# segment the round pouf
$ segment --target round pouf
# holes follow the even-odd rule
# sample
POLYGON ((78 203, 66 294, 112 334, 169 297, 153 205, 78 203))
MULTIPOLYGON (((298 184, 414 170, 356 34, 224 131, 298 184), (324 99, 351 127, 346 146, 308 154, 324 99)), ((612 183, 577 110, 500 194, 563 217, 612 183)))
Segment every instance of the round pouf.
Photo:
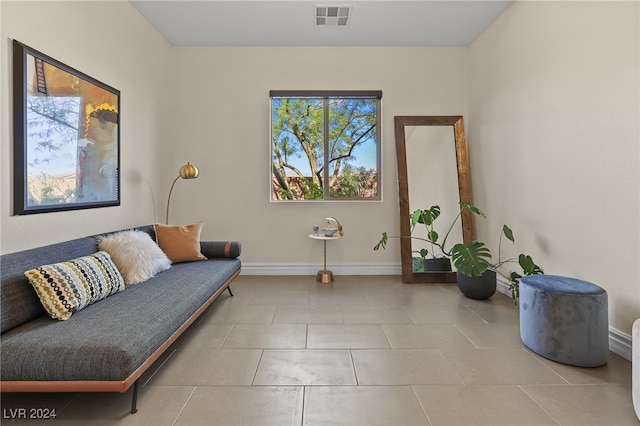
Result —
POLYGON ((519 287, 520 321, 520 333, 522 341, 529 349, 544 357, 561 363, 584 367, 596 367, 607 363, 609 350, 608 343, 608 299, 606 291, 595 284, 572 278, 549 275, 530 275, 522 278, 519 287))

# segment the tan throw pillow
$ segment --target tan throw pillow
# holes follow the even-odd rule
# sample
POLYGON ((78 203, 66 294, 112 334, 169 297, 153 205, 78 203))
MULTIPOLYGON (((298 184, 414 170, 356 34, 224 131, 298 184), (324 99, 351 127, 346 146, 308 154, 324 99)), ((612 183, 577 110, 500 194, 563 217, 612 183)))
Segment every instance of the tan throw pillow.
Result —
POLYGON ((200 252, 200 236, 203 223, 199 222, 194 224, 173 226, 169 225, 155 224, 156 239, 159 246, 173 263, 177 263, 191 261, 204 260, 208 259, 200 252))

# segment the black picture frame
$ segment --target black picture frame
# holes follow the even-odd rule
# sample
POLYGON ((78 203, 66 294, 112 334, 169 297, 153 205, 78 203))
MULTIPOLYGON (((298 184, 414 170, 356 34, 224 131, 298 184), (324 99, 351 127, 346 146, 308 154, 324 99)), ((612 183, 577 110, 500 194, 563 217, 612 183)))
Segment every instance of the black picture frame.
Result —
POLYGON ((14 185, 14 215, 20 215, 115 206, 120 206, 120 94, 118 90, 13 39, 14 185))

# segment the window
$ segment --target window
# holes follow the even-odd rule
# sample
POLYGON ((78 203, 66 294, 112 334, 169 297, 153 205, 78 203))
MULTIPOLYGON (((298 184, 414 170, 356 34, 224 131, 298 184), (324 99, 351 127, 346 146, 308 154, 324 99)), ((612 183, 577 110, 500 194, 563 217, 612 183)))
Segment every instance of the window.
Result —
POLYGON ((336 92, 332 91, 271 91, 271 201, 324 200, 380 200, 380 127, 379 123, 381 92, 375 91, 336 92))

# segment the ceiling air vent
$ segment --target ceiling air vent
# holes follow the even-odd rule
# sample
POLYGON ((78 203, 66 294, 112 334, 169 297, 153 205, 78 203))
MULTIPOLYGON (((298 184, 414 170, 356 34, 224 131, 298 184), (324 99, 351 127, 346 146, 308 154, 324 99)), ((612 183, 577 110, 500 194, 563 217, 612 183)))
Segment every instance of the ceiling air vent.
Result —
POLYGON ((345 5, 339 6, 331 5, 317 5, 315 8, 315 26, 347 26, 351 15, 351 5, 345 5))

